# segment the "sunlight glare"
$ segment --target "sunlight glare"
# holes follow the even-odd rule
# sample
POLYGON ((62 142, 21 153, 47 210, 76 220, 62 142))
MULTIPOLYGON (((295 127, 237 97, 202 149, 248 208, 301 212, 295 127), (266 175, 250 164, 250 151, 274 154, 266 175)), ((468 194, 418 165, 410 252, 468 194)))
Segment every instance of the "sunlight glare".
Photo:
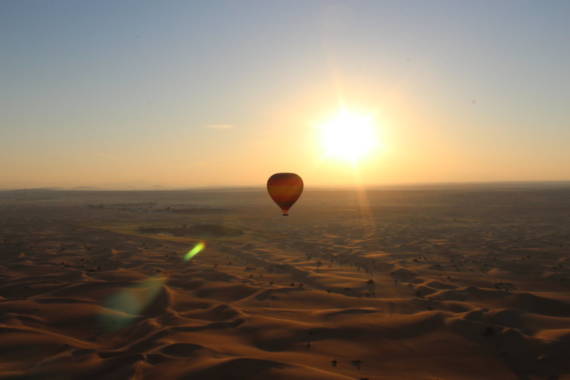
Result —
POLYGON ((336 115, 319 126, 321 134, 321 140, 327 157, 334 158, 354 163, 359 161, 374 150, 378 146, 375 121, 373 115, 355 113, 345 109, 343 109, 336 115))

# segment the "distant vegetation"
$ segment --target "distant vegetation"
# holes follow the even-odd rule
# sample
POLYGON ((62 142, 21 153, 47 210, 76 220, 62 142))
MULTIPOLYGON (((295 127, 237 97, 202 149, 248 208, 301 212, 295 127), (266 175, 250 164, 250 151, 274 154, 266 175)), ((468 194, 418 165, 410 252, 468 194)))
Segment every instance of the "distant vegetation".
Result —
POLYGON ((223 237, 234 236, 238 236, 243 234, 242 230, 225 226, 214 224, 197 224, 195 225, 185 225, 173 227, 139 227, 138 231, 145 234, 168 234, 174 236, 186 237, 205 236, 223 237))
POLYGON ((184 207, 186 208, 169 207, 157 208, 155 202, 141 202, 139 203, 113 203, 107 204, 103 203, 93 204, 88 204, 87 207, 91 209, 123 210, 137 212, 156 212, 178 214, 217 214, 227 212, 227 209, 206 207, 184 207))

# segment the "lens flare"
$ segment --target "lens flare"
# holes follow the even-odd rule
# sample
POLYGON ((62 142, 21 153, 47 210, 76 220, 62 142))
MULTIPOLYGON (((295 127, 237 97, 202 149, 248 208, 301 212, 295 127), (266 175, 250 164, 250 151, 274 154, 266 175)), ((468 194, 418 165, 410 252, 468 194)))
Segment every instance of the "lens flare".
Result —
POLYGON ((200 241, 185 255, 184 260, 187 261, 191 260, 194 257, 199 253, 204 250, 206 246, 205 242, 200 241))
POLYGON ((135 283, 129 287, 122 289, 108 297, 103 304, 104 310, 99 316, 99 322, 104 332, 114 332, 131 325, 139 318, 141 313, 151 304, 159 294, 166 280, 164 277, 153 277, 141 282, 135 283))

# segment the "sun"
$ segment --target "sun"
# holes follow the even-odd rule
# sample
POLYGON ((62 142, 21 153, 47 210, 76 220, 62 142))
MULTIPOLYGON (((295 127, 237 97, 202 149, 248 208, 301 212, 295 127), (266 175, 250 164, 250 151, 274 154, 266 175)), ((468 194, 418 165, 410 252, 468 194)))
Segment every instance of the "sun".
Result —
POLYGON ((377 129, 374 117, 370 114, 361 114, 345 109, 343 109, 330 119, 318 125, 320 136, 326 157, 331 158, 339 159, 346 162, 357 163, 376 149, 378 145, 377 129))

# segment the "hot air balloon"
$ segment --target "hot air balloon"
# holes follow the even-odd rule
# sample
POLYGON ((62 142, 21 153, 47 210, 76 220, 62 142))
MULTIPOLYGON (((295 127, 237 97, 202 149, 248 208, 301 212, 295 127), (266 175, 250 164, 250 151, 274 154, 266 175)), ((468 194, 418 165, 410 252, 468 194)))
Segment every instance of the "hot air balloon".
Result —
POLYGON ((267 189, 269 194, 273 200, 281 209, 283 213, 283 216, 287 216, 289 210, 298 199, 303 191, 303 181, 299 175, 292 173, 276 173, 269 178, 267 184, 267 189))

